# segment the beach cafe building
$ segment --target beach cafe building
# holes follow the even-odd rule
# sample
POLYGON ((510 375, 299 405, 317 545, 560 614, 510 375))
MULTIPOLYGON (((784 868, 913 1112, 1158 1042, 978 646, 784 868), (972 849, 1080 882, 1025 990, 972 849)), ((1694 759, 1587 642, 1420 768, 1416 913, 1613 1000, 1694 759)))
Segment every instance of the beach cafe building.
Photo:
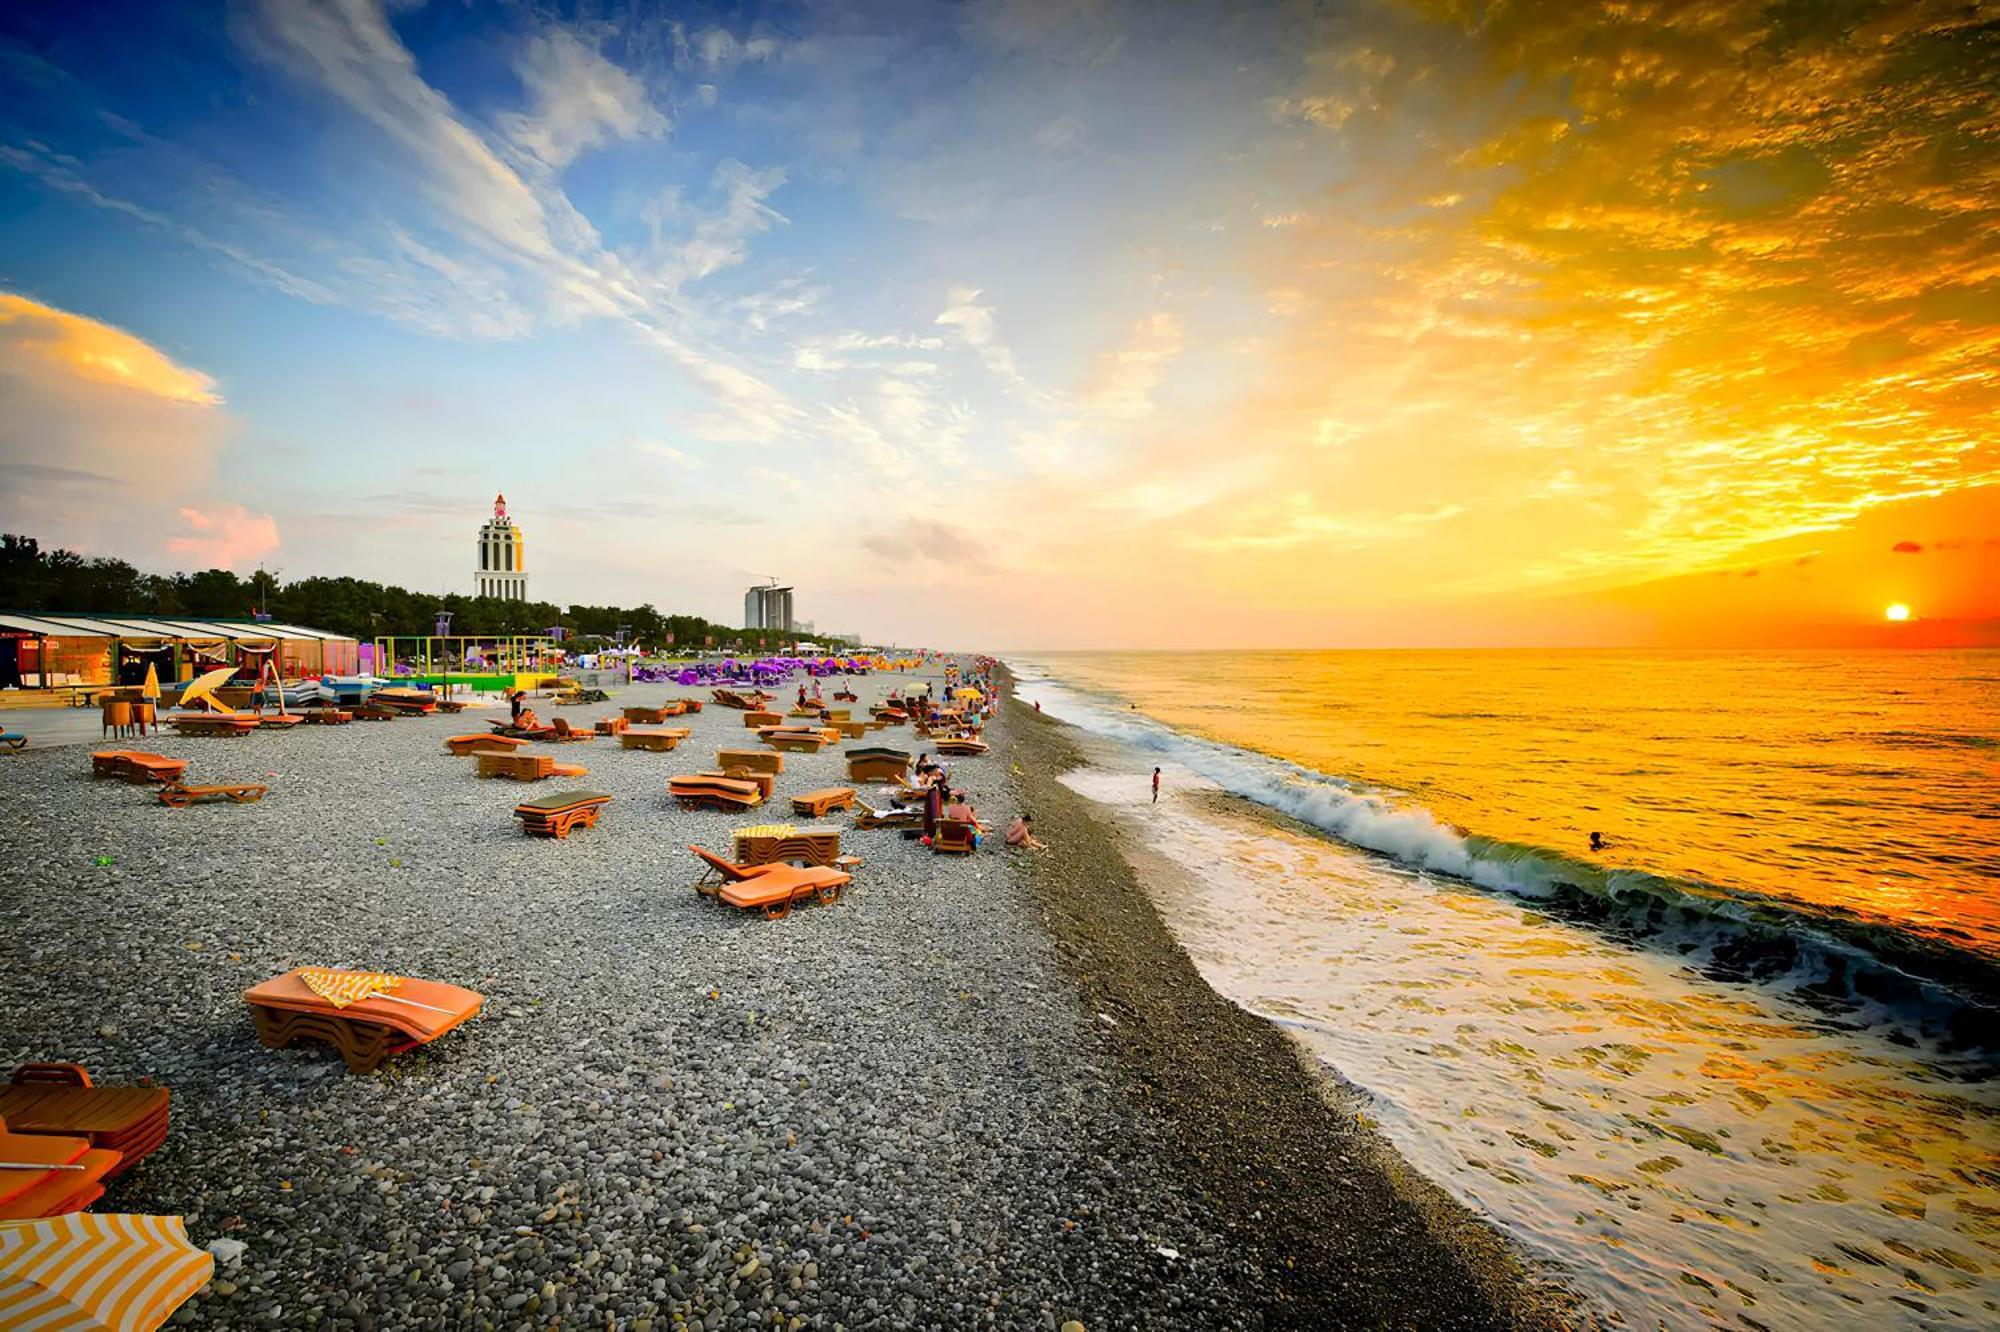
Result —
MULTIPOLYGON (((44 697, 85 693, 91 688, 142 684, 151 666, 164 686, 226 665, 254 674, 266 658, 275 658, 284 679, 293 680, 329 674, 352 674, 358 669, 359 645, 354 638, 276 622, 121 616, 0 613, 0 691, 42 691, 44 697)), ((8 701, 23 703, 31 700, 15 696, 8 701)))

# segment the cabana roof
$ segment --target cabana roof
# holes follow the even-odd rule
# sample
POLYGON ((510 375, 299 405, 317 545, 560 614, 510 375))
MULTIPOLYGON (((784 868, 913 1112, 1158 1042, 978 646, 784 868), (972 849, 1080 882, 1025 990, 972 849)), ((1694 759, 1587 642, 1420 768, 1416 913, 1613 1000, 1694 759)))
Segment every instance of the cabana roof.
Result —
POLYGON ((0 612, 0 628, 50 637, 156 638, 178 640, 276 640, 334 642, 354 642, 347 636, 284 623, 235 620, 125 616, 36 614, 28 615, 0 612))

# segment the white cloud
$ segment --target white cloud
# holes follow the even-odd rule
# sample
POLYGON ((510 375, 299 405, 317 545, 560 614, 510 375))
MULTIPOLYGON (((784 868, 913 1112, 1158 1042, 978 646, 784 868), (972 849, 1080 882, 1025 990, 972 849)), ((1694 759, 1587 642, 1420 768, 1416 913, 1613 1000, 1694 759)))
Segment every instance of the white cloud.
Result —
POLYGON ((555 27, 528 40, 516 60, 516 70, 529 97, 528 110, 499 117, 504 133, 520 150, 547 167, 559 169, 608 140, 660 136, 668 130, 668 119, 653 106, 641 81, 605 57, 598 48, 567 28, 555 27))
POLYGON ((1187 335, 1177 315, 1162 310, 1141 318, 1133 327, 1125 345, 1103 358, 1086 396, 1086 408, 1096 415, 1127 420, 1148 416, 1153 410, 1153 392, 1162 380, 1166 367, 1181 356, 1187 344, 1187 335))
POLYGON ((948 292, 947 307, 935 320, 938 325, 955 330, 965 343, 977 351, 990 370, 1007 379, 1017 379, 1018 375, 1012 352, 998 340, 997 323, 993 307, 977 303, 984 292, 972 287, 954 287, 948 292))

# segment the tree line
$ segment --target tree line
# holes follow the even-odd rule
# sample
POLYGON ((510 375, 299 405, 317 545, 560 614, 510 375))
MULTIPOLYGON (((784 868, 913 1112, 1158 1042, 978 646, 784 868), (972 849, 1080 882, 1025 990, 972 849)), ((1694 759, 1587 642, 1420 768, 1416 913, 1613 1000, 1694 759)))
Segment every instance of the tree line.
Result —
POLYGON ((746 651, 773 651, 788 645, 782 631, 738 629, 691 615, 662 613, 650 604, 630 608, 515 601, 453 594, 435 595, 349 577, 312 577, 286 582, 261 569, 244 578, 225 568, 167 575, 145 573, 120 558, 88 557, 62 548, 44 552, 34 537, 0 534, 0 609, 23 614, 95 614, 209 618, 247 620, 261 612, 276 620, 368 640, 382 636, 432 635, 440 611, 452 612, 451 634, 472 636, 543 633, 558 626, 586 646, 614 641, 619 634, 652 650, 734 646, 746 651))

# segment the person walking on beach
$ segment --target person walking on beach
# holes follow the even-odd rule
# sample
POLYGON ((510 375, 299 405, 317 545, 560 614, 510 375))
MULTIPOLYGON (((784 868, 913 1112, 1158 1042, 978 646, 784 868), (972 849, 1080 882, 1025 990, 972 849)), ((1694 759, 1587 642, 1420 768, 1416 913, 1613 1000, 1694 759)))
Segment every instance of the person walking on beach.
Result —
POLYGON ((510 692, 511 723, 516 727, 520 725, 524 704, 522 690, 516 688, 510 692))
POLYGON ((1153 770, 1151 779, 1152 803, 1157 804, 1160 792, 1161 770, 1157 765, 1153 770))

